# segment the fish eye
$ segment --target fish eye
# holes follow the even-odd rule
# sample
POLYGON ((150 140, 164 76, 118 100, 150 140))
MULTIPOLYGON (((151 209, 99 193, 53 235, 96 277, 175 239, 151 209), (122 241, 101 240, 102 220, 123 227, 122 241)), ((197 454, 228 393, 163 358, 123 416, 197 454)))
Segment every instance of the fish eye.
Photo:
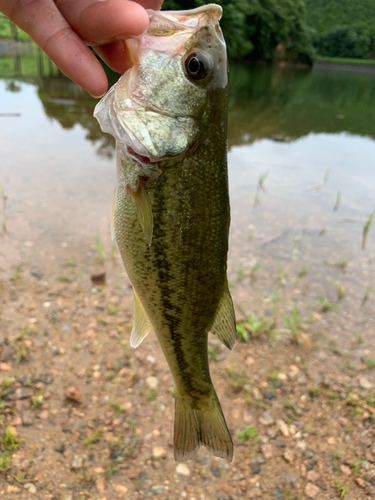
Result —
POLYGON ((207 76, 212 68, 212 63, 210 59, 206 54, 202 53, 192 52, 187 57, 185 61, 185 68, 187 75, 191 78, 195 80, 201 80, 207 76))

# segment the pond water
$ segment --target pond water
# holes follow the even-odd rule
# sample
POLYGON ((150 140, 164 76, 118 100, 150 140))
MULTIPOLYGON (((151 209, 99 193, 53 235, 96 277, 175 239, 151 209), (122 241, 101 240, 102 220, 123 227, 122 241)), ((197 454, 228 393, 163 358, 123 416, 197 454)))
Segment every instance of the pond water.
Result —
MULTIPOLYGON (((375 73, 332 71, 327 67, 308 70, 234 65, 230 70, 229 168, 232 217, 229 262, 229 276, 239 316, 253 313, 257 317, 278 316, 278 325, 283 326, 282 314, 290 316, 296 305, 303 329, 311 336, 310 342, 325 342, 340 355, 362 357, 373 351, 375 344, 374 284, 375 268, 375 227, 370 226, 367 237, 363 243, 364 226, 375 209, 375 73), (365 343, 355 342, 360 334, 365 343)), ((84 265, 99 235, 107 256, 111 251, 109 219, 115 180, 114 142, 101 132, 92 112, 97 101, 89 96, 40 58, 27 55, 0 57, 0 182, 7 198, 6 207, 0 205, 3 233, 0 239, 0 278, 7 281, 19 263, 33 273, 54 274, 69 257, 84 265)), ((112 84, 117 76, 109 74, 112 84)))

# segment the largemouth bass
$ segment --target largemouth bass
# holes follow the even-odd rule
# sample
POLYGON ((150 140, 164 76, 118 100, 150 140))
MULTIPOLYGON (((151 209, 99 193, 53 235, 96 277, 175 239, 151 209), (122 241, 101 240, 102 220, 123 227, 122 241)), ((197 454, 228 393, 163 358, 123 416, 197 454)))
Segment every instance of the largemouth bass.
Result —
POLYGON ((128 275, 134 287, 135 312, 130 342, 136 348, 151 330, 155 332, 173 376, 175 387, 174 453, 176 460, 183 461, 193 457, 202 444, 215 455, 232 460, 233 444, 209 372, 207 340, 209 331, 216 336, 230 349, 235 341, 235 317, 226 274, 230 215, 227 170, 227 61, 225 44, 219 24, 222 12, 221 6, 211 4, 189 11, 157 12, 149 11, 149 29, 140 37, 126 43, 133 65, 97 105, 95 113, 103 131, 111 133, 117 141, 117 186, 113 209, 114 233, 128 275))

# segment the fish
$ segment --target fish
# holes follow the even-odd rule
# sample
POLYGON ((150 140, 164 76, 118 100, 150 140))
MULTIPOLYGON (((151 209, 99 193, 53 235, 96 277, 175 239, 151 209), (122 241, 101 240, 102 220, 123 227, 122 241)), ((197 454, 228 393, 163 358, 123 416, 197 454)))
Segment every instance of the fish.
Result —
POLYGON ((126 41, 126 50, 132 65, 96 106, 94 113, 103 131, 112 134, 116 140, 117 183, 112 211, 113 217, 112 229, 127 273, 134 289, 134 315, 130 343, 133 348, 138 347, 150 331, 154 331, 173 376, 175 388, 174 457, 177 462, 192 459, 202 445, 215 455, 231 461, 233 456, 233 442, 210 376, 208 356, 208 333, 214 334, 229 350, 234 346, 236 335, 235 313, 227 279, 227 261, 230 214, 227 162, 228 69, 225 41, 219 24, 223 8, 212 3, 195 9, 183 11, 149 11, 149 28, 140 37, 126 41))

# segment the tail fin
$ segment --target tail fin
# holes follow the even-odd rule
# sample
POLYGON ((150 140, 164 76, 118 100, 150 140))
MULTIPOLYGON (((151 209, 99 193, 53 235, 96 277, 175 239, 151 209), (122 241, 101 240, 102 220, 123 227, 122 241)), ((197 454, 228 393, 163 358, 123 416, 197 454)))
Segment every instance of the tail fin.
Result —
POLYGON ((194 457, 201 445, 205 446, 208 450, 216 456, 232 461, 233 453, 233 443, 218 399, 215 392, 207 405, 196 405, 192 406, 192 400, 183 398, 176 392, 175 407, 174 446, 174 456, 176 461, 185 461, 194 457))

